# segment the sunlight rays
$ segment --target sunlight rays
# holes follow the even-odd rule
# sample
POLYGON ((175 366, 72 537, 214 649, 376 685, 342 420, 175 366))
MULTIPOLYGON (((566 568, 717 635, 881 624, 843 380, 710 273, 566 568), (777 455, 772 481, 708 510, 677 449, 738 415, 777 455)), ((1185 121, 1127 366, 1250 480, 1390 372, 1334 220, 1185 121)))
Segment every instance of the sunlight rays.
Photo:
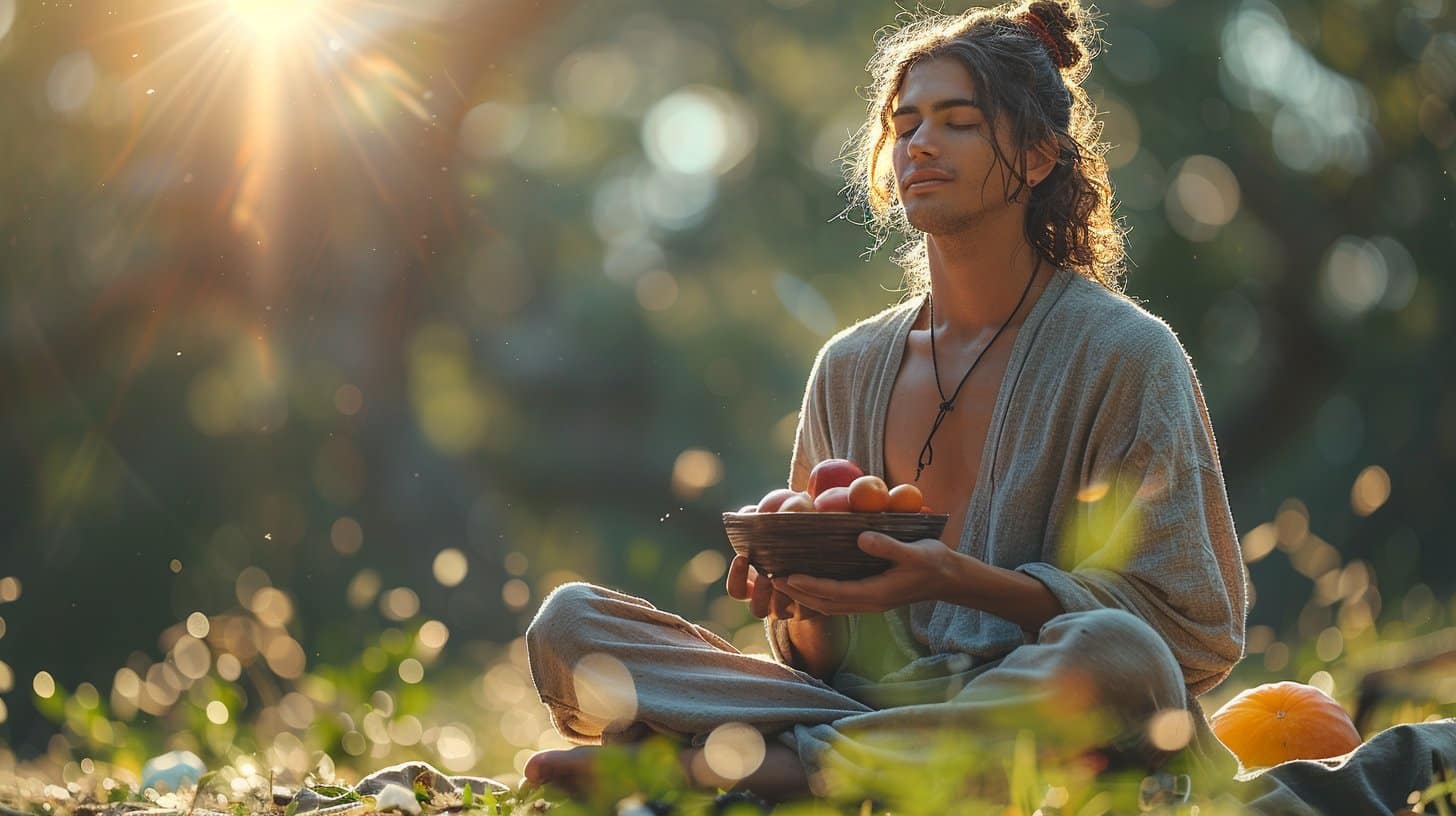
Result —
POLYGON ((290 39, 308 29, 325 0, 224 0, 229 16, 256 38, 260 44, 270 48, 279 48, 287 45, 290 39))
MULTIPOLYGON (((224 276, 234 266, 244 275, 225 279, 198 276, 212 269, 172 268, 168 295, 179 285, 211 291, 222 280, 238 280, 259 303, 277 303, 318 260, 322 246, 299 247, 299 207, 309 207, 309 188, 323 179, 299 177, 309 155, 338 156, 335 168, 368 180, 367 192, 401 225, 407 220, 384 178, 386 169, 400 162, 405 150, 395 137, 401 123, 432 120, 416 51, 394 41, 402 30, 441 20, 455 0, 422 4, 400 0, 144 0, 94 33, 87 53, 116 78, 114 94, 126 113, 119 139, 99 175, 99 184, 150 189, 136 201, 141 213, 187 209, 217 225, 194 233, 194 258, 217 258, 224 276)), ((101 427, 109 427, 137 376, 156 350, 156 327, 171 319, 188 299, 167 297, 155 303, 148 329, 137 336, 101 427)), ((242 332, 267 378, 273 377, 276 336, 269 320, 247 320, 242 332)), ((145 235, 137 230, 119 237, 128 246, 140 246, 145 235)), ((58 520, 68 511, 61 500, 51 508, 58 520)), ((72 461, 88 462, 84 443, 72 461)))
POLYGON ((390 45, 387 36, 398 29, 443 18, 454 3, 411 4, 402 0, 199 0, 162 7, 143 8, 134 18, 111 27, 99 38, 144 43, 131 57, 147 56, 121 83, 133 110, 131 132, 104 176, 109 181, 133 166, 142 148, 172 157, 175 167, 210 169, 222 174, 213 207, 244 251, 254 284, 264 294, 280 290, 279 269, 287 264, 279 237, 289 221, 289 172, 305 148, 346 148, 383 203, 391 199, 377 169, 401 150, 391 131, 400 116, 427 123, 432 117, 423 86, 406 62, 412 55, 390 45))

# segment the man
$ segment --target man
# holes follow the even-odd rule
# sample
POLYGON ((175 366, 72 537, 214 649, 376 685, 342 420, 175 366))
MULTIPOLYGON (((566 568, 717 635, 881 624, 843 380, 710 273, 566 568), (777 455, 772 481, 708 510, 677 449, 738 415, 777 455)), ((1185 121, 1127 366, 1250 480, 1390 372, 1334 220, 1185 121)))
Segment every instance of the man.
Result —
MULTIPOLYGON (((1203 722, 1194 697, 1221 681, 1242 656, 1245 603, 1242 565, 1212 429, 1196 377, 1173 331, 1120 294, 1122 238, 1112 219, 1111 191, 1097 147, 1093 106, 1079 84, 1088 71, 1090 31, 1077 2, 1041 1, 913 22, 884 40, 871 66, 876 90, 854 168, 858 197, 882 229, 900 228, 916 237, 901 255, 913 296, 836 336, 820 351, 806 390, 789 481, 799 491, 816 461, 850 458, 891 484, 917 482, 929 505, 950 515, 942 540, 903 542, 865 533, 860 547, 893 563, 884 574, 857 582, 760 575, 740 556, 731 565, 727 590, 766 620, 774 662, 744 656, 711 633, 629 596, 585 584, 567 585, 547 599, 528 633, 534 679, 559 731, 582 743, 629 741, 655 730, 699 742, 725 722, 745 723, 767 737, 764 759, 742 784, 760 794, 781 799, 867 779, 886 763, 925 761, 929 744, 947 734, 981 738, 1036 721, 1065 758, 1099 747, 1151 769, 1187 745, 1203 722), (597 681, 613 676, 630 689, 615 709, 597 681)), ((538 753, 525 768, 530 781, 579 784, 590 777, 594 748, 538 753)))

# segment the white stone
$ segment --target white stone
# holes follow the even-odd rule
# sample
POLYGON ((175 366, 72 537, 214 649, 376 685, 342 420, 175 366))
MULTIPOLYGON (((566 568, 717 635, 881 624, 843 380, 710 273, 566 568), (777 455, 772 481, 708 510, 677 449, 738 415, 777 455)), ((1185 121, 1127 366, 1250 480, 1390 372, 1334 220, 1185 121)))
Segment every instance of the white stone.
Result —
POLYGON ((381 811, 393 810, 417 816, 421 813, 421 807, 413 792, 399 785, 388 784, 376 796, 376 810, 381 811))

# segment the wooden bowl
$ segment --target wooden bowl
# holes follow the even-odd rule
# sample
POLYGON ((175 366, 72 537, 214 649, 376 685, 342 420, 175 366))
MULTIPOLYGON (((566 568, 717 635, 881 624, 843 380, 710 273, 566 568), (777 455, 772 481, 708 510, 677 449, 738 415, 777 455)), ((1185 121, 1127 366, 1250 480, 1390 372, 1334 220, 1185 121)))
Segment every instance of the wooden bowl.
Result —
POLYGON ((727 513, 723 514, 724 529, 735 552, 746 556, 755 568, 769 576, 800 574, 842 580, 854 580, 878 574, 890 566, 890 562, 864 553, 857 545, 858 534, 867 531, 881 532, 903 541, 940 537, 949 517, 945 514, 911 513, 795 512, 769 513, 727 513))

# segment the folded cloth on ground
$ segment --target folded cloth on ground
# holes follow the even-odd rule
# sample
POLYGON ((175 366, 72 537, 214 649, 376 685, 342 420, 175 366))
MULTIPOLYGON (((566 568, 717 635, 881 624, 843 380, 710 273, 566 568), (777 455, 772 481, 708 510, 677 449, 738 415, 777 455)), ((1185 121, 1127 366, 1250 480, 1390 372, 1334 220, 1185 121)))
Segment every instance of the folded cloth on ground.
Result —
MULTIPOLYGON (((1412 795, 1422 793, 1433 785, 1456 780, 1456 717, 1432 722, 1391 726, 1368 739, 1349 755, 1329 760, 1294 760, 1266 769, 1241 772, 1235 778, 1246 785, 1240 796, 1249 811, 1270 816, 1310 816, 1317 814, 1368 814, 1389 813, 1413 806, 1412 795)), ((1444 801, 1456 805, 1456 795, 1448 788, 1444 794, 1436 794, 1444 801)))
POLYGON ((461 793, 468 785, 477 795, 489 791, 497 795, 511 791, 510 787, 491 778, 471 776, 449 776, 427 763, 414 761, 383 768, 364 777, 354 786, 319 785, 300 789, 293 798, 294 812, 300 814, 326 809, 356 801, 359 797, 377 795, 391 784, 413 792, 417 780, 431 793, 461 793))

